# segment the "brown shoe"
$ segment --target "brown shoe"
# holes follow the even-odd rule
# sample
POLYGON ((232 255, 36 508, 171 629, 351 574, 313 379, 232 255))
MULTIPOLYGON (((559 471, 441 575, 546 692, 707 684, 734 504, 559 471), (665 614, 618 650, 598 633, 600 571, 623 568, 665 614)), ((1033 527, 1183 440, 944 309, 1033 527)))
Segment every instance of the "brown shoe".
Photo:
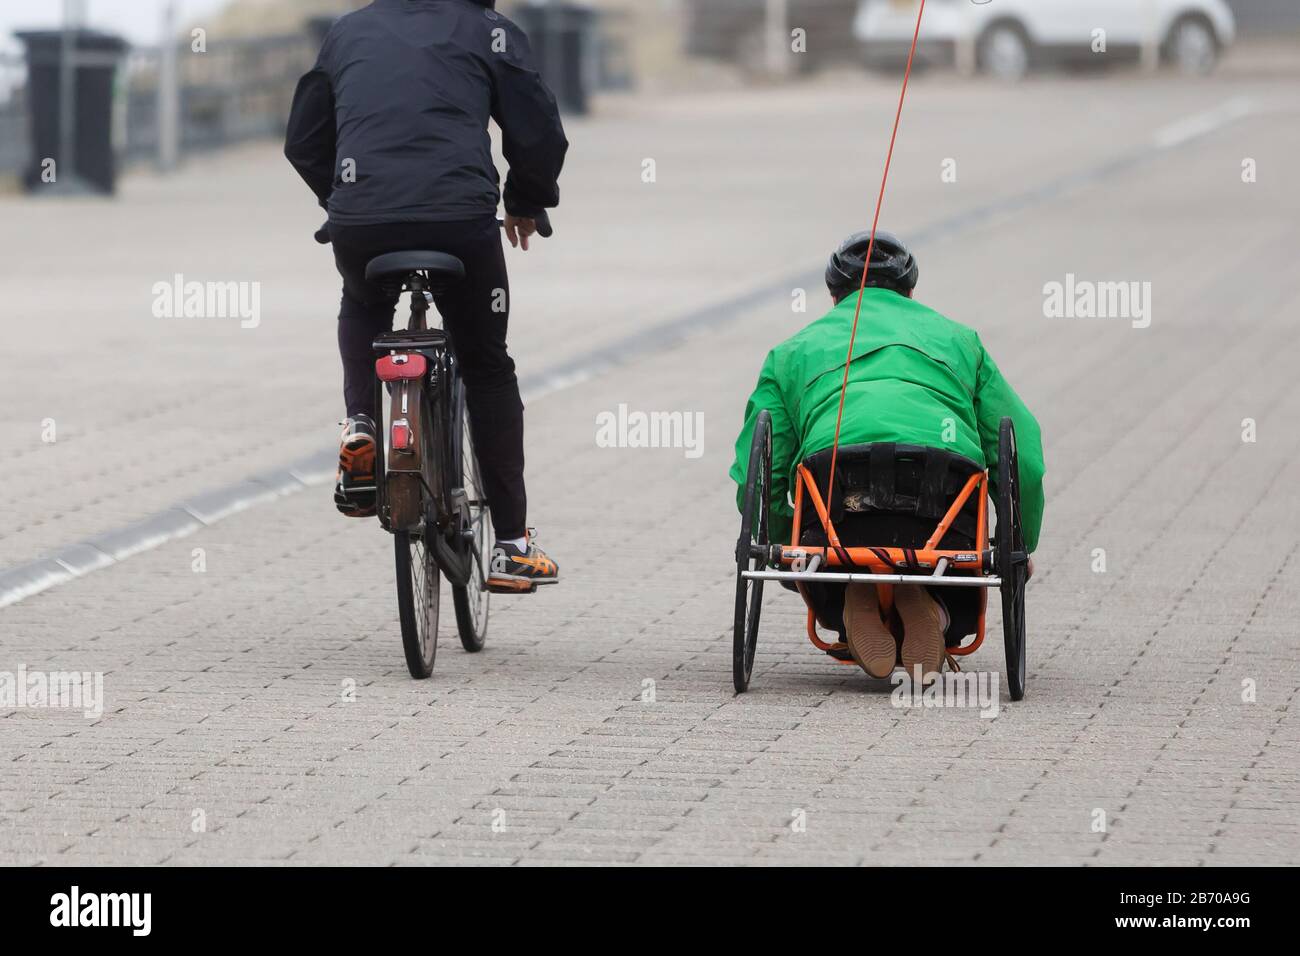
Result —
POLYGON ((888 627, 881 618, 876 588, 873 584, 847 585, 845 596, 844 617, 847 643, 854 658, 869 676, 879 679, 888 678, 893 671, 897 660, 898 646, 888 627))
POLYGON ((901 653, 903 665, 909 675, 914 677, 915 669, 919 664, 923 676, 939 672, 943 662, 945 650, 943 621, 940 606, 921 585, 900 586, 895 587, 895 606, 903 623, 904 634, 901 653))

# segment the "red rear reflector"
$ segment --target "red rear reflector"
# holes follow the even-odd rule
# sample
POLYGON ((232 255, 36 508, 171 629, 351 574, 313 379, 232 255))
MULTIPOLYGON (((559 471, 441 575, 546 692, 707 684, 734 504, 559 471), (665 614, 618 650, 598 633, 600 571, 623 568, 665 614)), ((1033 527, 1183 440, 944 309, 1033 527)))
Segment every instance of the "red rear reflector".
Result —
POLYGON ((393 423, 391 427, 391 445, 394 450, 409 451, 412 446, 412 438, 410 426, 406 419, 402 419, 393 423))

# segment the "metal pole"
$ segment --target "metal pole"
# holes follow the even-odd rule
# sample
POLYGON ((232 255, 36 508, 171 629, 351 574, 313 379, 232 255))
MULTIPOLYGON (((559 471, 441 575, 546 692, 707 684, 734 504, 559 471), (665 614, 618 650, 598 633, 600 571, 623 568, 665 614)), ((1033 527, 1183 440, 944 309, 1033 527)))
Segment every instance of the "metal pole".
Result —
POLYGON ((76 78, 77 32, 84 17, 85 10, 83 0, 64 0, 60 56, 59 117, 59 155, 56 161, 56 177, 71 185, 76 175, 76 78))
POLYGON ((975 76, 979 69, 978 54, 978 38, 976 30, 962 27, 971 27, 975 23, 973 10, 964 5, 959 8, 957 19, 959 24, 958 35, 954 45, 955 66, 960 75, 970 77, 975 76))
POLYGON ((545 50, 543 69, 545 81, 559 97, 563 109, 572 108, 572 103, 568 101, 570 92, 565 88, 562 61, 563 57, 560 16, 561 11, 547 0, 542 13, 545 50))
POLYGON ((1158 25, 1157 0, 1142 0, 1145 15, 1144 22, 1141 55, 1141 63, 1144 70, 1148 72, 1157 72, 1160 65, 1160 38, 1157 34, 1158 25))
POLYGON ((176 36, 176 6, 173 2, 166 5, 163 15, 157 90, 158 164, 163 171, 170 171, 177 168, 180 144, 179 75, 176 36))
POLYGON ((767 72, 774 77, 783 77, 788 74, 790 63, 790 33, 788 0, 766 0, 766 36, 767 72))

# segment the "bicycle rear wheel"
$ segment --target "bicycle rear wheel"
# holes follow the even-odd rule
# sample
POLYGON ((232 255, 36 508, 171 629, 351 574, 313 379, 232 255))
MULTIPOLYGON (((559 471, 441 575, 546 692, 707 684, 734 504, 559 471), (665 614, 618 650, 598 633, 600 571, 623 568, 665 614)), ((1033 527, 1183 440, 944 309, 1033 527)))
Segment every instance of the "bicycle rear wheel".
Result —
POLYGON ((419 532, 399 531, 394 533, 397 592, 402 641, 409 672, 414 679, 427 679, 432 674, 436 652, 440 599, 440 577, 438 567, 419 532))
POLYGON ((452 586, 453 603, 460 639, 465 650, 472 653, 482 650, 487 633, 490 593, 487 589, 487 571, 490 558, 491 536, 488 503, 482 485, 478 460, 474 452, 465 400, 464 383, 458 383, 452 414, 452 466, 446 479, 464 491, 469 516, 466 525, 458 529, 461 539, 457 546, 467 550, 470 567, 469 579, 465 586, 452 586))
POLYGON ((440 509, 427 490, 436 488, 443 454, 435 430, 442 407, 438 390, 426 382, 403 382, 393 396, 393 420, 405 415, 411 422, 415 471, 388 474, 388 497, 393 525, 399 617, 404 652, 410 674, 415 680, 431 677, 435 661, 439 620, 441 575, 432 541, 439 531, 435 522, 440 509), (397 511, 390 507, 402 501, 406 510, 399 525, 397 511))

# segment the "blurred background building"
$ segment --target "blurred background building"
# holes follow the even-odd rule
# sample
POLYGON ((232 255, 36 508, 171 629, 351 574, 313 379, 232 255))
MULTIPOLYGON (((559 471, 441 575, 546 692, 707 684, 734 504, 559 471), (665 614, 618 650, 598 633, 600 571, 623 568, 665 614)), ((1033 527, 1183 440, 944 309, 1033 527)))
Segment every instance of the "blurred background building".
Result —
MULTIPOLYGON (((323 33, 333 18, 365 4, 359 0, 39 0, 35 3, 5 5, 0 24, 0 191, 37 176, 41 157, 67 149, 89 171, 95 151, 111 151, 112 168, 148 161, 169 169, 185 154, 281 134, 296 80, 313 61, 323 33)), ((908 18, 916 0, 595 0, 538 2, 503 0, 498 5, 528 29, 547 77, 570 112, 586 112, 595 96, 638 90, 651 93, 753 82, 793 81, 827 69, 861 69, 869 59, 871 11, 908 18)), ((1300 3, 1295 0, 1146 0, 1153 6, 1226 4, 1236 17, 1237 61, 1269 56, 1270 45, 1282 44, 1289 58, 1300 45, 1300 3)), ((935 23, 961 0, 933 0, 935 23)), ((1067 6, 1076 0, 1052 0, 1042 7, 1067 6)))

